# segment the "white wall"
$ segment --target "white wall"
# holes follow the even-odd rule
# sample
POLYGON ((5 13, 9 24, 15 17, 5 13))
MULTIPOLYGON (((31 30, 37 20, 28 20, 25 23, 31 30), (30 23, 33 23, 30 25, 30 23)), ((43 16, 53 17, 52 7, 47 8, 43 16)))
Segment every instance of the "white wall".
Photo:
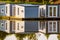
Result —
POLYGON ((16 26, 15 33, 17 33, 24 32, 25 28, 24 21, 14 21, 16 22, 15 25, 16 26), (17 28, 17 26, 18 28, 17 23, 19 23, 19 31, 17 28), (23 28, 20 27, 23 26, 23 28))
POLYGON ((16 5, 16 17, 20 18, 24 18, 24 17, 25 13, 24 15, 25 11, 25 8, 22 6, 16 5), (19 16, 18 14, 18 10, 17 12, 18 9, 19 7, 19 16), (20 11, 23 10, 23 12, 20 11))

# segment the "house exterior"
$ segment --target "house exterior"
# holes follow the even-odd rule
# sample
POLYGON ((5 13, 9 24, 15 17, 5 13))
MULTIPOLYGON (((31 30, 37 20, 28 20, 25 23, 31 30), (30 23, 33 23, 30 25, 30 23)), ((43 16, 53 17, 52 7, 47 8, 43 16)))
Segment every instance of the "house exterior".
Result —
POLYGON ((16 17, 21 18, 38 18, 38 8, 39 6, 38 5, 26 4, 17 4, 19 5, 15 5, 16 9, 15 14, 16 17), (34 11, 33 12, 33 10, 34 10, 34 11), (31 14, 32 14, 32 15, 31 16, 31 14))

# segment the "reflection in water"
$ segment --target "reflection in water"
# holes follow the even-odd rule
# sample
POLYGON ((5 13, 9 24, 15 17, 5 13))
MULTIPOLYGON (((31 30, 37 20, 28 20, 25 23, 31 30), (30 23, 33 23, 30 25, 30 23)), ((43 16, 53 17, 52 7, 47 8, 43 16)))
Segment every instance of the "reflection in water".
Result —
POLYGON ((23 21, 19 20, 21 21, 17 20, 13 21, 7 20, 0 20, 0 30, 3 31, 7 32, 8 33, 27 33, 36 32, 40 32, 47 33, 45 32, 50 33, 58 33, 58 30, 57 29, 60 25, 59 26, 60 22, 60 21, 23 21), (46 28, 47 28, 47 29, 46 30, 46 28))

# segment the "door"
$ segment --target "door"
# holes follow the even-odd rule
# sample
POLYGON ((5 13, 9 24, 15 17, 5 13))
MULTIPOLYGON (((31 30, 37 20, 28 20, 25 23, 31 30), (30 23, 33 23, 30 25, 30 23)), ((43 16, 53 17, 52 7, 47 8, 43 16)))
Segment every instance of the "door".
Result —
POLYGON ((48 21, 48 33, 57 33, 57 21, 48 21))
POLYGON ((58 11, 57 7, 58 9, 58 6, 48 6, 48 17, 57 17, 58 12, 56 11, 58 11))

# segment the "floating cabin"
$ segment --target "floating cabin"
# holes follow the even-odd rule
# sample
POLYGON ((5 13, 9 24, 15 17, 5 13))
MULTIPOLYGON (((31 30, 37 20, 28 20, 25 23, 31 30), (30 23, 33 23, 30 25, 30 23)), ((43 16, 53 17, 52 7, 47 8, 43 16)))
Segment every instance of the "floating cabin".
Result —
MULTIPOLYGON (((14 16, 18 18, 60 18, 60 5, 55 5, 57 4, 51 5, 39 5, 25 4, 1 4, 0 7, 0 16, 14 16)), ((53 20, 49 21, 51 20, 47 21, 14 21, 4 20, 0 20, 0 30, 3 31, 7 32, 8 33, 25 33, 38 32, 46 33, 50 33, 53 34, 51 33, 57 34, 55 33, 60 33, 60 21, 53 20)))
POLYGON ((21 18, 38 18, 38 11, 39 7, 38 9, 39 6, 38 5, 26 4, 17 4, 16 3, 15 8, 16 6, 15 11, 16 9, 15 13, 16 17, 21 18))

